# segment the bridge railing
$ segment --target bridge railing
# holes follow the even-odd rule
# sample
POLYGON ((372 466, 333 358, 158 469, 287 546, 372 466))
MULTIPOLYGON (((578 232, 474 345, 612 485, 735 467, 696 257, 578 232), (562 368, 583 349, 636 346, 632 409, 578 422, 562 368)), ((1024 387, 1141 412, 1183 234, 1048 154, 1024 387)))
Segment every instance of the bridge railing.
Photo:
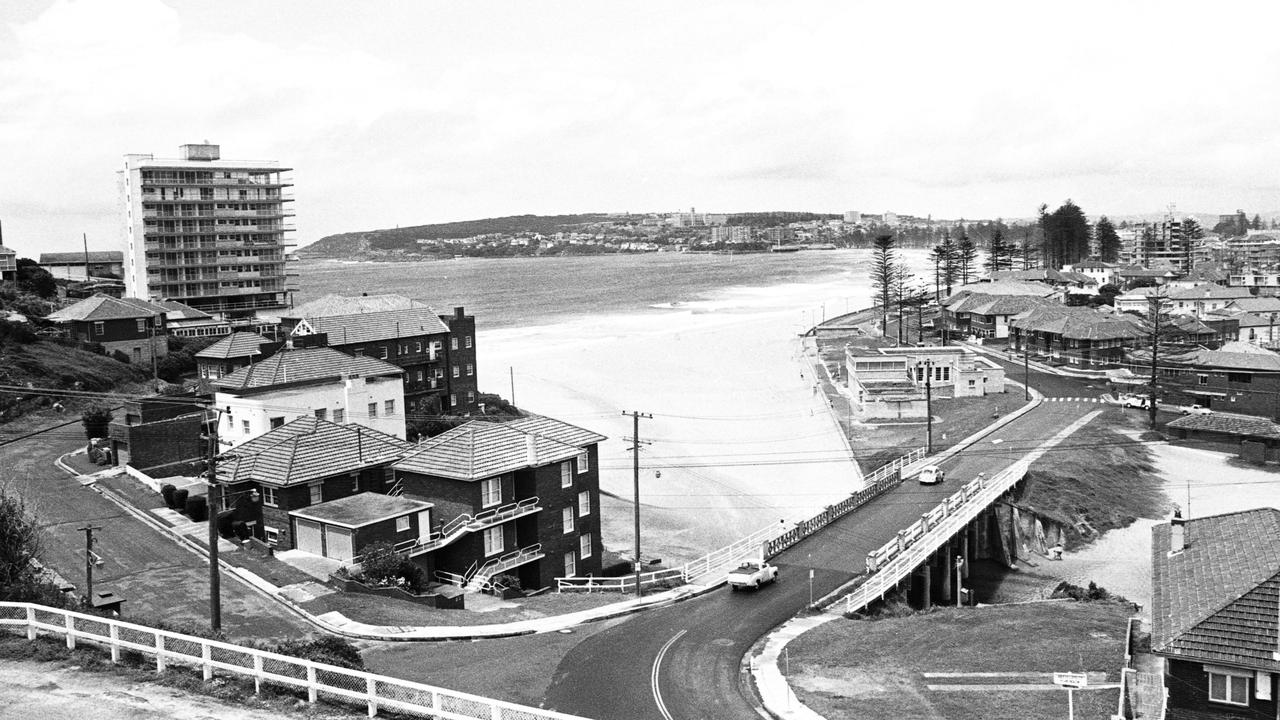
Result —
POLYGON ((309 702, 326 701, 365 708, 370 718, 383 711, 419 717, 459 720, 583 720, 575 716, 473 695, 438 687, 274 653, 215 640, 182 634, 62 609, 27 603, 0 602, 0 631, 25 633, 29 640, 35 640, 41 632, 61 636, 70 650, 82 641, 106 648, 113 663, 118 663, 124 650, 152 658, 159 674, 173 664, 200 669, 205 681, 231 676, 253 682, 255 695, 266 685, 305 691, 309 702))

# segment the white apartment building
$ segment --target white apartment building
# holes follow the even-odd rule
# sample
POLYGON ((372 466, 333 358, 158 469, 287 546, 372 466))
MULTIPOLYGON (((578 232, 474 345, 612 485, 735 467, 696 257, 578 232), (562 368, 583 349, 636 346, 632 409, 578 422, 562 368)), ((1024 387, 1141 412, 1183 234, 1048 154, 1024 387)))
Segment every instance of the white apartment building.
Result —
POLYGON ((285 349, 272 356, 213 381, 215 406, 219 415, 218 437, 220 449, 232 448, 299 417, 310 415, 337 423, 356 423, 402 439, 406 438, 403 375, 401 368, 376 358, 347 355, 331 348, 285 349))
POLYGON ((164 159, 145 154, 126 155, 124 169, 118 173, 125 249, 124 272, 127 295, 150 300, 173 299, 221 319, 251 317, 258 311, 286 308, 291 287, 287 279, 285 249, 292 246, 285 235, 294 229, 285 220, 293 215, 285 204, 293 201, 284 191, 292 184, 283 174, 290 170, 273 161, 222 161, 218 145, 190 144, 181 146, 179 159, 164 159))

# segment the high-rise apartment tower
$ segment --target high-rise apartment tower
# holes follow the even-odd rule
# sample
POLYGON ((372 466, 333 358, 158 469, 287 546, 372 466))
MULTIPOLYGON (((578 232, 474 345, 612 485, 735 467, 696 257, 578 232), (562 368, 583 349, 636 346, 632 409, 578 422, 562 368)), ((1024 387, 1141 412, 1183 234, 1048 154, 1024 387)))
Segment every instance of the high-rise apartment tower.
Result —
POLYGON ((136 298, 175 300, 227 320, 288 307, 291 288, 287 279, 285 250, 292 245, 285 235, 294 229, 285 220, 293 215, 285 204, 293 201, 284 191, 293 185, 283 174, 290 170, 273 161, 222 161, 218 145, 192 144, 180 146, 180 159, 163 159, 141 154, 125 155, 125 169, 119 173, 126 247, 124 268, 127 294, 136 298))

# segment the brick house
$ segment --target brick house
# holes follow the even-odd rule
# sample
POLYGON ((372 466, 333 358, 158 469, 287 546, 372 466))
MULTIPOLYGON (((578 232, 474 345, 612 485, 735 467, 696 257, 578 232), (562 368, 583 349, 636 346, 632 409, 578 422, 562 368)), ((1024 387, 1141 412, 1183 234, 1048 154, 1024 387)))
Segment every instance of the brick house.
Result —
POLYGON ((135 298, 117 298, 99 293, 46 316, 46 320, 60 325, 67 336, 83 343, 101 345, 109 356, 119 351, 134 364, 150 366, 153 360, 167 356, 166 309, 149 302, 135 298))
POLYGON ((397 484, 405 496, 430 502, 440 529, 427 559, 420 554, 414 558, 438 576, 472 589, 502 573, 516 574, 524 588, 552 587, 557 577, 599 574, 603 565, 599 497, 598 444, 604 436, 549 418, 533 416, 505 422, 473 421, 420 443, 392 466, 397 484))
MULTIPOLYGON (((1176 404, 1196 404, 1216 410, 1280 419, 1280 354, 1245 342, 1229 342, 1216 351, 1200 348, 1180 354, 1163 354, 1159 360, 1160 384, 1165 394, 1165 401, 1176 404)), ((1149 363, 1150 352, 1136 351, 1129 356, 1136 364, 1149 363)))
POLYGON ((228 375, 265 357, 262 346, 271 342, 257 333, 249 332, 235 332, 196 353, 197 371, 201 379, 217 379, 228 375))
POLYGON ((90 278, 111 278, 120 279, 124 277, 123 271, 124 251, 91 251, 89 252, 61 252, 40 254, 38 264, 56 278, 72 280, 84 280, 90 278))
POLYGON ((1060 291, 1045 283, 1008 280, 974 283, 963 287, 941 302, 941 322, 943 330, 953 336, 962 337, 972 335, 991 338, 1007 337, 1007 322, 1013 316, 1042 305, 1060 305, 1060 291))
POLYGON ((1077 365, 1112 364, 1122 360, 1126 350, 1145 338, 1145 333, 1135 318, 1123 313, 1108 313, 1089 308, 1063 306, 1055 308, 1037 308, 1012 320, 1010 324, 1010 348, 1018 352, 1028 351, 1034 355, 1039 355, 1077 365))
POLYGON ((1164 689, 1167 694, 1165 717, 1171 720, 1198 720, 1278 717, 1277 678, 1280 667, 1280 509, 1264 508, 1193 519, 1174 518, 1152 529, 1153 586, 1151 651, 1163 660, 1164 689))
POLYGON ((281 318, 282 329, 300 346, 326 346, 350 355, 378 358, 402 368, 407 415, 469 415, 478 411, 478 388, 476 366, 475 318, 458 306, 452 315, 439 315, 426 303, 398 295, 383 295, 349 297, 330 295, 294 308, 281 318))
POLYGON ((190 471, 206 458, 208 444, 201 438, 209 415, 205 399, 190 395, 177 396, 156 396, 124 401, 123 417, 113 418, 108 429, 109 442, 117 465, 126 465, 153 476, 183 474, 190 471))
POLYGON ((211 382, 215 390, 214 405, 219 414, 218 432, 220 449, 238 446, 300 416, 312 415, 339 423, 358 423, 401 439, 405 438, 402 373, 401 368, 371 357, 349 356, 329 348, 286 348, 267 358, 211 382))
MULTIPOLYGON (((237 502, 221 507, 251 527, 252 535, 282 549, 296 548, 348 562, 360 546, 351 544, 356 530, 385 522, 386 503, 377 498, 369 499, 365 511, 360 511, 359 503, 347 503, 337 515, 315 510, 331 502, 374 494, 386 494, 391 488, 389 467, 412 446, 403 440, 358 424, 339 424, 305 414, 218 456, 218 481, 237 502), (326 524, 334 524, 335 534, 345 537, 328 539, 326 524), (249 492, 256 490, 260 498, 252 503, 249 492), (292 513, 306 510, 300 517, 292 513)), ((418 528, 417 512, 429 510, 429 506, 413 509, 412 527, 418 528)))

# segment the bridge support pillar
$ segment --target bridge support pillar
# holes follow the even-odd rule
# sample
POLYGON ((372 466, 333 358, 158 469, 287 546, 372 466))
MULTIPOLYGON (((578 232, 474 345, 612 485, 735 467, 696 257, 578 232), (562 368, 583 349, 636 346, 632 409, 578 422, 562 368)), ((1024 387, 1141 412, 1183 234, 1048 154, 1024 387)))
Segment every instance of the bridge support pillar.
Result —
POLYGON ((962 542, 962 555, 964 562, 962 569, 962 579, 968 580, 970 572, 970 567, 973 558, 971 538, 973 528, 971 523, 966 526, 963 533, 962 542))
POLYGON ((932 554, 921 568, 922 583, 921 604, 922 609, 926 610, 930 609, 932 600, 932 587, 933 559, 932 554))
POLYGON ((948 539, 940 549, 939 564, 941 579, 939 602, 943 604, 947 604, 953 600, 952 591, 952 550, 951 543, 948 539))

